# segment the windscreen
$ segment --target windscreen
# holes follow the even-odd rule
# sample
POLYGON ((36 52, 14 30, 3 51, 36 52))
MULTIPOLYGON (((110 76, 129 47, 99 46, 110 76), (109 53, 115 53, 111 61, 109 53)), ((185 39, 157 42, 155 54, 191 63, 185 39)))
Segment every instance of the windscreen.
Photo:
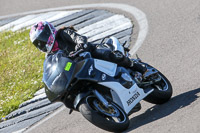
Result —
POLYGON ((73 72, 74 66, 74 62, 70 59, 66 57, 63 56, 63 51, 59 51, 55 54, 49 55, 45 60, 44 64, 43 81, 48 89, 51 93, 54 93, 54 95, 60 95, 64 92, 67 91, 67 88, 71 79, 73 72))

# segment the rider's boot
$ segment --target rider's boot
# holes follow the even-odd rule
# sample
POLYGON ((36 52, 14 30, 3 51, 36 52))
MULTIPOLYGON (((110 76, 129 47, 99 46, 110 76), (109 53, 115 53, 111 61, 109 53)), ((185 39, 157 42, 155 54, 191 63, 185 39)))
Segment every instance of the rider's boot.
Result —
POLYGON ((137 71, 141 73, 142 75, 142 80, 144 80, 148 78, 151 74, 151 72, 150 74, 145 64, 143 64, 137 61, 133 60, 128 57, 124 56, 120 51, 114 51, 110 53, 109 59, 111 59, 111 62, 114 62, 121 66, 123 66, 127 67, 127 66, 133 70, 133 71, 137 71))

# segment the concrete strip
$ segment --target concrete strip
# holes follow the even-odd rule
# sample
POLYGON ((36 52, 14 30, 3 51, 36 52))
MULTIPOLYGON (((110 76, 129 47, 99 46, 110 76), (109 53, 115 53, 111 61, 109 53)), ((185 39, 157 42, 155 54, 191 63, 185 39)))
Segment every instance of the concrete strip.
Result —
MULTIPOLYGON (((105 14, 105 11, 103 10, 95 10, 92 12, 90 12, 86 14, 84 14, 70 21, 66 21, 68 22, 62 24, 61 26, 60 24, 58 28, 65 26, 70 26, 71 25, 75 26, 84 23, 82 22, 86 22, 92 19, 97 17, 98 16, 102 14, 105 14)), ((87 11, 86 9, 85 11, 87 11)))
POLYGON ((112 16, 108 18, 103 20, 90 25, 83 28, 78 31, 79 34, 86 34, 90 32, 92 30, 97 30, 107 26, 104 25, 109 24, 115 20, 122 19, 126 18, 125 17, 121 15, 115 15, 113 16, 112 16))
POLYGON ((72 21, 78 18, 86 15, 91 13, 95 11, 96 10, 90 9, 88 10, 84 10, 80 12, 75 13, 72 15, 70 15, 66 17, 60 19, 52 23, 55 27, 57 27, 61 25, 70 21, 72 21))
POLYGON ((34 124, 35 123, 36 123, 46 117, 49 113, 45 113, 40 115, 36 117, 33 117, 31 120, 31 122, 29 119, 22 121, 21 121, 16 124, 11 125, 8 127, 0 129, 0 132, 3 133, 21 133, 25 131, 29 126, 34 124))
POLYGON ((9 18, 2 20, 0 20, 0 26, 2 26, 13 21, 17 20, 19 17, 12 17, 14 18, 9 18))
POLYGON ((46 99, 47 99, 46 93, 41 93, 43 94, 38 95, 31 99, 27 101, 26 101, 19 105, 19 108, 21 108, 30 104, 32 104, 39 101, 46 99))
POLYGON ((96 23, 97 22, 108 18, 114 15, 113 13, 109 12, 104 12, 106 13, 96 16, 96 17, 82 23, 74 26, 76 28, 74 29, 80 30, 80 29, 92 24, 96 23))
MULTIPOLYGON (((118 33, 111 35, 119 39, 125 37, 123 36, 127 36, 128 34, 129 38, 132 33, 133 29, 131 26, 131 28, 121 31, 118 33)), ((122 44, 122 43, 121 42, 121 44, 122 44)))
POLYGON ((39 15, 33 19, 29 20, 30 21, 25 21, 25 22, 15 26, 12 28, 11 29, 12 31, 16 31, 25 27, 27 27, 34 24, 39 21, 43 20, 47 20, 47 19, 51 18, 51 17, 56 15, 60 13, 58 12, 47 12, 49 13, 44 13, 39 15))
POLYGON ((15 26, 23 23, 27 21, 31 20, 37 16, 38 15, 27 15, 27 16, 20 18, 16 20, 5 25, 1 27, 0 26, 0 31, 6 30, 15 26))
MULTIPOLYGON (((50 113, 61 107, 63 104, 61 102, 57 102, 53 104, 51 104, 47 106, 42 107, 40 110, 35 110, 25 114, 19 116, 12 119, 11 119, 1 122, 0 127, 0 133, 2 130, 6 130, 6 128, 10 128, 13 124, 13 126, 17 126, 17 124, 19 124, 25 121, 34 119, 34 118, 42 115, 45 114, 45 116, 43 118, 50 113)), ((29 126, 32 124, 27 123, 28 126, 29 124, 29 126)), ((13 131, 16 131, 16 129, 13 129, 13 131)), ((41 117, 40 121, 42 119, 41 117)))
POLYGON ((75 10, 73 11, 62 11, 57 14, 56 15, 51 17, 46 20, 46 21, 51 22, 55 21, 62 18, 73 14, 79 12, 83 10, 75 10))
POLYGON ((83 34, 88 37, 89 37, 100 34, 101 33, 105 31, 107 31, 116 27, 117 26, 121 25, 125 23, 130 22, 130 20, 121 15, 115 15, 113 16, 108 18, 93 24, 88 26, 84 28, 79 30, 78 33, 83 34))
POLYGON ((82 10, 76 10, 72 11, 66 11, 54 12, 39 14, 28 15, 20 18, 7 24, 0 27, 0 31, 6 30, 12 28, 13 26, 13 31, 23 28, 25 28, 25 27, 30 25, 38 21, 40 20, 38 19, 49 21, 47 22, 52 22, 54 21, 70 15, 74 13, 80 12, 82 10))
POLYGON ((36 92, 35 92, 34 96, 37 96, 42 94, 45 93, 45 88, 43 88, 41 89, 36 92))
POLYGON ((28 111, 29 113, 36 110, 43 108, 43 107, 51 105, 51 103, 47 98, 42 100, 41 100, 37 102, 33 103, 18 109, 14 111, 7 115, 4 119, 9 120, 9 119, 13 119, 22 115, 27 114, 28 111))
POLYGON ((121 31, 132 27, 132 26, 131 22, 127 22, 123 24, 114 28, 101 33, 101 34, 96 35, 88 39, 88 41, 92 41, 91 42, 99 39, 113 35, 113 34, 121 31))

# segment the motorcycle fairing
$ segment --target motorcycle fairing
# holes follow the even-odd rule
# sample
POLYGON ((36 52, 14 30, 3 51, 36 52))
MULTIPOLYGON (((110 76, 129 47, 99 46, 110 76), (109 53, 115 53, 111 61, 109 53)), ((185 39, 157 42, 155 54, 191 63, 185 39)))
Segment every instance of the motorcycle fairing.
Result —
POLYGON ((47 95, 50 95, 48 96, 50 100, 50 101, 57 98, 65 92, 67 91, 67 88, 70 82, 71 82, 71 78, 73 74, 74 70, 75 63, 70 59, 63 56, 63 52, 62 51, 58 51, 56 54, 50 55, 45 59, 43 66, 44 71, 43 74, 43 81, 45 85, 47 95))
MULTIPOLYGON (((86 59, 77 63, 76 64, 75 72, 74 73, 74 77, 78 80, 86 80, 94 82, 103 82, 105 81, 108 82, 110 81, 115 82, 113 81, 118 82, 122 84, 125 82, 120 76, 121 73, 128 73, 126 69, 122 67, 117 67, 117 64, 102 60, 90 58, 89 58, 87 59, 86 59), (80 64, 82 65, 79 65, 80 64)), ((134 81, 131 82, 135 83, 134 81)))
POLYGON ((150 90, 146 92, 144 92, 144 90, 138 87, 136 83, 129 89, 124 88, 120 83, 116 82, 101 82, 97 84, 99 84, 107 87, 110 88, 110 91, 112 95, 113 99, 114 102, 119 104, 124 110, 127 114, 131 111, 132 108, 133 110, 133 107, 148 95, 152 92, 153 92, 153 89, 150 90))
MULTIPOLYGON (((95 68, 94 64, 94 59, 90 58, 77 62, 76 63, 69 58, 63 56, 63 52, 59 50, 56 54, 50 55, 45 59, 44 64, 43 81, 45 85, 45 89, 48 99, 53 102, 66 92, 68 91, 68 87, 72 80, 75 78, 78 80, 86 80, 94 82, 98 82, 101 81, 101 77, 103 73, 95 68)), ((107 76, 107 80, 112 81, 113 81, 113 77, 107 76)), ((114 68, 115 70, 116 68, 116 64, 112 63, 109 65, 113 64, 114 68)), ((113 69, 109 71, 111 74, 113 69)), ((109 62, 106 63, 109 64, 109 62)))
POLYGON ((94 65, 97 70, 101 71, 110 76, 113 77, 115 76, 117 68, 117 64, 102 60, 96 59, 94 59, 94 65))
POLYGON ((116 64, 101 60, 89 58, 83 60, 75 63, 71 59, 64 56, 62 52, 57 52, 56 54, 48 56, 45 61, 44 64, 44 68, 43 81, 45 84, 46 91, 48 98, 52 101, 59 97, 61 95, 68 91, 68 87, 71 82, 74 78, 78 80, 84 80, 98 83, 104 86, 111 88, 111 94, 113 95, 114 99, 115 102, 119 101, 123 101, 123 99, 129 100, 134 94, 139 93, 140 96, 129 105, 128 106, 126 102, 121 102, 121 107, 127 112, 129 112, 131 108, 137 104, 140 100, 147 96, 147 93, 143 93, 145 92, 137 86, 133 80, 132 84, 128 87, 123 83, 127 82, 121 78, 120 73, 129 73, 122 67, 117 67, 117 65, 116 64), (117 94, 116 96, 114 95, 117 94))
POLYGON ((79 80, 86 80, 94 82, 101 82, 102 80, 115 81, 114 76, 116 76, 117 66, 117 64, 108 62, 109 61, 98 60, 100 59, 87 58, 89 59, 86 59, 77 63, 76 62, 77 73, 75 69, 75 75, 73 76, 79 80), (101 78, 105 75, 106 77, 106 79, 101 78), (83 65, 78 65, 81 64, 83 65), (85 63, 82 63, 83 62, 85 63), (81 67, 78 67, 79 66, 81 67))

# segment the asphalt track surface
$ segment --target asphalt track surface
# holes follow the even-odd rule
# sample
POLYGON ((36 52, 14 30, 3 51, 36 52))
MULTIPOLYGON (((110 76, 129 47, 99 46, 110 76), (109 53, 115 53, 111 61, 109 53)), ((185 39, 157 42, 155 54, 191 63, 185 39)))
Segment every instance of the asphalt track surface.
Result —
MULTIPOLYGON (((142 110, 130 116, 131 123, 127 132, 141 133, 170 133, 191 133, 198 133, 200 130, 199 123, 200 125, 200 119, 199 115, 200 111, 200 102, 199 98, 200 94, 200 69, 200 51, 200 41, 199 37, 200 33, 200 1, 196 0, 191 1, 185 0, 168 0, 170 1, 150 0, 124 0, 123 3, 130 5, 136 7, 144 12, 147 16, 149 28, 148 34, 144 42, 137 52, 137 53, 144 62, 147 62, 157 68, 168 77, 172 84, 174 90, 173 97, 168 103, 161 105, 155 105, 144 102, 142 102, 142 110)), ((68 116, 68 110, 60 109, 59 111, 38 126, 38 125, 29 132, 81 132, 106 132, 92 125, 83 118, 80 114, 75 112, 68 116)), ((9 0, 4 1, 0 0, 0 15, 5 15, 47 8, 75 5, 97 3, 104 3, 108 2, 117 3, 122 3, 120 0, 102 1, 93 0, 71 1, 58 0, 56 1, 49 1, 45 0, 41 1, 37 0, 33 1, 17 0, 13 1, 9 0)), ((125 12, 121 12, 127 15, 125 12)), ((118 12, 122 11, 115 11, 118 12)))

